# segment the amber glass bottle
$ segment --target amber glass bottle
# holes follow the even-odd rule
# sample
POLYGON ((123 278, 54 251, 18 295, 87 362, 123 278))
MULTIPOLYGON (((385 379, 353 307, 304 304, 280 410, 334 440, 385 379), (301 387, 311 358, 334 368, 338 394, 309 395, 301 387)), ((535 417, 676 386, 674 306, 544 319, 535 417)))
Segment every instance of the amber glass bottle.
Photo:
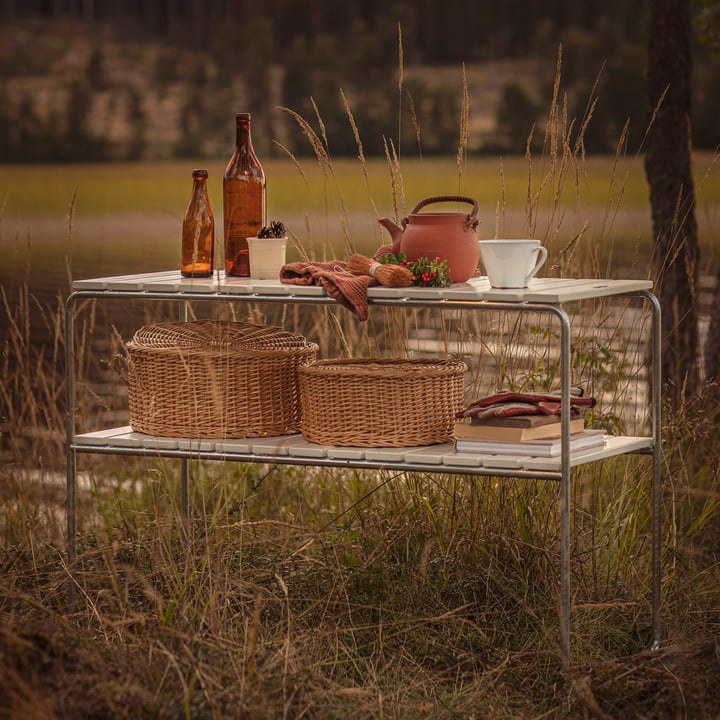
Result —
POLYGON ((238 113, 236 117, 236 143, 233 155, 225 171, 223 185, 225 271, 228 275, 250 276, 247 238, 256 236, 265 223, 265 174, 253 150, 250 125, 251 117, 249 113, 238 113))
POLYGON ((212 275, 214 260, 214 217, 210 206, 206 184, 208 173, 206 169, 196 169, 192 172, 193 186, 191 198, 184 216, 182 234, 181 273, 183 277, 207 277, 212 275))

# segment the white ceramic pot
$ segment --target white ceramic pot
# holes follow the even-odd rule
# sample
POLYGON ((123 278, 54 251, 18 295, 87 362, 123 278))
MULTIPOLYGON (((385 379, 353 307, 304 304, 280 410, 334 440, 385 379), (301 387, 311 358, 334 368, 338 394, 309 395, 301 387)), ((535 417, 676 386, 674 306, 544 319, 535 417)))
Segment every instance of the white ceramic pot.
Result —
POLYGON ((287 237, 277 238, 262 238, 252 237, 247 239, 249 250, 250 277, 256 279, 279 279, 280 270, 286 262, 286 255, 287 237))

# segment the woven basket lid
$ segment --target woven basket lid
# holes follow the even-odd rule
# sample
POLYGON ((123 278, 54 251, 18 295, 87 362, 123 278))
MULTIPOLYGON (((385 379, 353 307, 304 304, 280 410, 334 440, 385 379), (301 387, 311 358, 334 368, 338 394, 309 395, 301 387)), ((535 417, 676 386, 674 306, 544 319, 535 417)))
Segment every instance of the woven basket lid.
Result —
POLYGON ((199 320, 200 321, 160 323, 145 326, 137 330, 127 347, 133 350, 179 351, 185 353, 221 354, 295 350, 317 347, 300 334, 287 331, 278 327, 229 321, 199 320))

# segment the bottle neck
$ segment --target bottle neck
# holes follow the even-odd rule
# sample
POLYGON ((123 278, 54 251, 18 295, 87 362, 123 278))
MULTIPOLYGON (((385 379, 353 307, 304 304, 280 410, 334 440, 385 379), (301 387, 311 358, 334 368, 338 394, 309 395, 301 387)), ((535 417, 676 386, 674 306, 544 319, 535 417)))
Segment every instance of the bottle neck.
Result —
POLYGON ((252 151, 252 143, 250 125, 250 120, 238 120, 236 127, 236 144, 237 148, 249 151, 252 151))
POLYGON ((193 185, 193 193, 197 194, 197 193, 205 190, 206 186, 206 182, 208 175, 207 170, 197 168, 192 171, 193 185))

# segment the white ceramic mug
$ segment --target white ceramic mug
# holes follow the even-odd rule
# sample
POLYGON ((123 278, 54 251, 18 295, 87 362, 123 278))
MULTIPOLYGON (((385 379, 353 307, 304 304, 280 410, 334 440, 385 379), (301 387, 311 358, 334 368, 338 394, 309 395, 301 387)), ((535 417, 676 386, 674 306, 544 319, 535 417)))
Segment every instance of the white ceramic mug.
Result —
POLYGON ((264 238, 248 237, 250 277, 254 279, 273 279, 278 280, 281 268, 286 264, 286 251, 287 237, 277 238, 264 238))
POLYGON ((501 289, 522 288, 528 287, 530 279, 534 277, 547 259, 547 249, 534 239, 488 239, 479 241, 481 255, 486 272, 492 287, 501 289))

